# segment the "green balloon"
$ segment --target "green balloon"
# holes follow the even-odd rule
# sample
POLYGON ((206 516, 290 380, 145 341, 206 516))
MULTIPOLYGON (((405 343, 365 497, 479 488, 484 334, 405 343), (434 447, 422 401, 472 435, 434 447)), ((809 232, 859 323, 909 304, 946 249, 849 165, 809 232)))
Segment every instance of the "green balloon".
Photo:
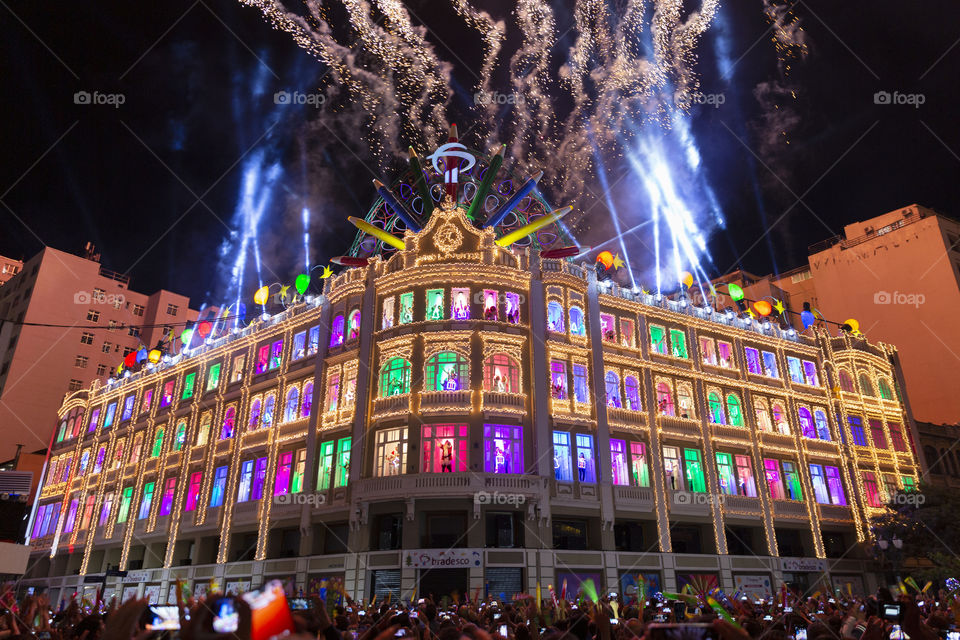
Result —
POLYGON ((310 282, 310 276, 307 274, 301 274, 296 277, 295 282, 295 287, 299 294, 303 295, 309 286, 310 282))
POLYGON ((736 284, 732 283, 728 285, 728 290, 729 294, 734 301, 741 301, 744 297, 744 293, 741 287, 736 284))

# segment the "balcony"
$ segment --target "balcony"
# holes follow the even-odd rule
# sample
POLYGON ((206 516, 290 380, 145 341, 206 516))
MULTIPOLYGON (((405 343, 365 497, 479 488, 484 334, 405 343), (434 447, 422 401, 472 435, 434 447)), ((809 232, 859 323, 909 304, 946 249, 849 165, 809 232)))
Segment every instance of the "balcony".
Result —
POLYGON ((519 415, 525 415, 526 394, 522 394, 484 391, 482 395, 482 410, 486 413, 495 413, 519 415))
POLYGON ((762 501, 757 497, 752 497, 736 495, 726 495, 724 498, 724 509, 726 514, 731 515, 735 515, 740 514, 754 516, 759 515, 762 511, 762 501))
POLYGON ((715 499, 713 495, 704 493, 676 490, 667 490, 667 504, 669 512, 673 515, 677 515, 703 517, 711 517, 711 504, 715 499))
POLYGON ((652 487, 618 486, 614 486, 614 499, 616 508, 626 510, 646 512, 653 512, 655 503, 652 487))
POLYGON ((853 522, 853 516, 851 508, 848 506, 819 504, 820 519, 829 521, 838 522, 849 523, 853 522))
POLYGON ((386 397, 379 397, 374 399, 373 408, 373 418, 380 418, 397 415, 404 415, 410 413, 410 394, 402 394, 386 397))
POLYGON ((459 473, 427 474, 413 474, 363 479, 354 486, 353 492, 366 500, 375 499, 402 499, 414 497, 432 498, 445 497, 473 498, 481 491, 518 493, 534 496, 540 492, 544 480, 536 476, 461 472, 459 473))
POLYGON ((646 414, 640 411, 634 411, 629 409, 612 407, 608 406, 607 411, 608 422, 611 423, 628 427, 642 427, 646 425, 646 414))
POLYGON ((769 432, 761 432, 760 437, 761 445, 773 447, 783 447, 794 448, 795 446, 794 436, 785 434, 769 432))
POLYGON ((750 443, 751 435, 749 428, 713 423, 711 423, 711 429, 712 435, 716 437, 741 441, 745 443, 750 443))
POLYGON ((672 435, 685 438, 701 438, 701 425, 699 420, 687 418, 679 418, 670 416, 660 415, 656 418, 664 435, 672 435))
POLYGON ((428 413, 468 413, 472 411, 472 391, 468 389, 466 390, 452 391, 430 391, 421 393, 419 410, 421 414, 428 413))
POLYGON ((837 443, 831 441, 817 440, 804 438, 803 441, 808 452, 812 452, 830 455, 836 455, 839 453, 837 443))
POLYGON ((786 500, 774 500, 774 514, 776 518, 806 519, 810 517, 807 509, 807 505, 802 501, 786 500))

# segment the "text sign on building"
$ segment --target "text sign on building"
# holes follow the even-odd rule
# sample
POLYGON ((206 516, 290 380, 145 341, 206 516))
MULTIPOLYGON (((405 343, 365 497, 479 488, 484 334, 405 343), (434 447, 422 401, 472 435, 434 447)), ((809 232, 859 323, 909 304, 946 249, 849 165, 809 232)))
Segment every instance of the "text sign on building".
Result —
POLYGON ((482 552, 477 549, 424 549, 420 550, 408 550, 403 553, 403 566, 411 568, 437 569, 442 568, 461 568, 480 567, 482 563, 482 552))
POLYGON ((826 561, 822 559, 812 558, 783 558, 781 561, 782 570, 790 572, 822 572, 826 571, 826 561))
POLYGON ((122 578, 123 583, 133 583, 146 582, 151 579, 151 572, 147 571, 128 571, 122 578))

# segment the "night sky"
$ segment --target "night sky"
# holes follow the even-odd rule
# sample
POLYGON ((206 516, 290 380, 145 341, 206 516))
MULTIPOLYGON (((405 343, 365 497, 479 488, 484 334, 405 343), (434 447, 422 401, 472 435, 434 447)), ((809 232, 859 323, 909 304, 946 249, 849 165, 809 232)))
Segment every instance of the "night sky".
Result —
MULTIPOLYGON (((324 73, 323 66, 266 23, 258 11, 229 0, 69 3, 10 0, 0 3, 0 53, 2 96, 0 179, 0 255, 28 259, 44 245, 78 253, 87 239, 97 244, 105 267, 133 275, 133 289, 149 293, 161 287, 190 295, 196 301, 215 300, 223 281, 218 253, 234 217, 244 158, 266 140, 279 151, 288 178, 268 210, 263 234, 272 254, 303 252, 295 214, 322 189, 323 209, 314 219, 312 247, 314 262, 345 252, 355 235, 345 216, 362 216, 375 199, 369 175, 355 166, 363 152, 358 138, 345 147, 320 127, 308 127, 309 111, 293 108, 278 121, 265 103, 277 90, 314 89, 324 73), (124 94, 123 105, 77 105, 73 98, 78 91, 124 94), (310 174, 327 176, 304 189, 298 157, 304 148, 311 149, 310 174)), ((724 91, 728 103, 717 109, 697 109, 692 116, 707 179, 716 191, 729 226, 711 235, 712 276, 739 266, 760 275, 805 264, 807 246, 841 232, 843 225, 913 203, 924 204, 952 217, 960 216, 960 127, 956 126, 960 100, 956 69, 960 66, 960 8, 955 1, 798 2, 795 8, 808 38, 809 56, 794 66, 790 78, 798 92, 787 137, 765 148, 761 131, 764 114, 753 94, 754 87, 777 76, 777 63, 759 0, 729 0, 723 5, 732 57, 739 60, 725 85, 712 52, 717 29, 707 33, 701 45, 699 67, 704 91, 724 91), (874 104, 877 91, 923 94, 921 106, 874 104)), ((461 67, 477 62, 479 41, 467 34, 446 3, 418 0, 408 4, 432 31, 439 54, 455 64, 454 77, 461 85, 449 116, 463 119, 471 76, 461 67), (452 56, 443 43, 459 43, 452 56)), ((497 0, 480 6, 506 12, 511 4, 497 0)))

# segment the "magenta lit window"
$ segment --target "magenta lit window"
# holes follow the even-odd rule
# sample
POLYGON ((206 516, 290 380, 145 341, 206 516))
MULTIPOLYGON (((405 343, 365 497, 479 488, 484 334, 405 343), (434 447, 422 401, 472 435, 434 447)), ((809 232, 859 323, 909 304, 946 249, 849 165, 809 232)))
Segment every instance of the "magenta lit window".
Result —
POLYGON ((554 399, 563 400, 567 399, 567 385, 565 364, 561 361, 552 361, 550 366, 551 370, 551 394, 554 399))
POLYGON ((467 425, 425 425, 423 429, 423 441, 424 461, 423 468, 425 472, 436 473, 443 473, 467 471, 467 425))
POLYGON ((160 407, 163 408, 169 406, 171 403, 173 398, 174 386, 175 380, 170 380, 164 384, 160 401, 160 407))
POLYGON ((232 438, 234 434, 235 429, 236 409, 232 406, 226 409, 222 427, 221 438, 222 439, 232 438))
POLYGON ((516 474, 523 473, 522 460, 522 430, 521 426, 505 425, 484 425, 484 468, 487 473, 510 474, 516 474))
POLYGON ((185 511, 192 511, 196 510, 201 487, 202 476, 201 472, 194 472, 190 477, 190 482, 186 499, 185 511))
POLYGON ((152 388, 145 391, 143 397, 141 408, 141 413, 148 412, 151 406, 153 389, 152 388))
POLYGON ((764 464, 765 476, 770 492, 772 498, 778 500, 785 500, 786 496, 781 478, 780 470, 778 461, 773 459, 765 459, 764 464))
POLYGON ((259 374, 266 372, 270 358, 270 345, 264 345, 259 348, 254 373, 259 374))
POLYGON ((277 471, 274 488, 274 495, 280 495, 289 493, 292 468, 293 452, 286 452, 281 455, 277 471))
POLYGON ((173 477, 166 480, 164 491, 161 501, 159 516, 165 516, 171 514, 176 484, 176 478, 173 477))
POLYGON ((342 345, 344 341, 344 317, 341 315, 337 315, 334 320, 331 327, 331 333, 329 347, 336 347, 342 345))
POLYGON ((630 481, 628 469, 626 441, 617 439, 610 439, 612 472, 611 477, 613 485, 629 485, 630 481))

